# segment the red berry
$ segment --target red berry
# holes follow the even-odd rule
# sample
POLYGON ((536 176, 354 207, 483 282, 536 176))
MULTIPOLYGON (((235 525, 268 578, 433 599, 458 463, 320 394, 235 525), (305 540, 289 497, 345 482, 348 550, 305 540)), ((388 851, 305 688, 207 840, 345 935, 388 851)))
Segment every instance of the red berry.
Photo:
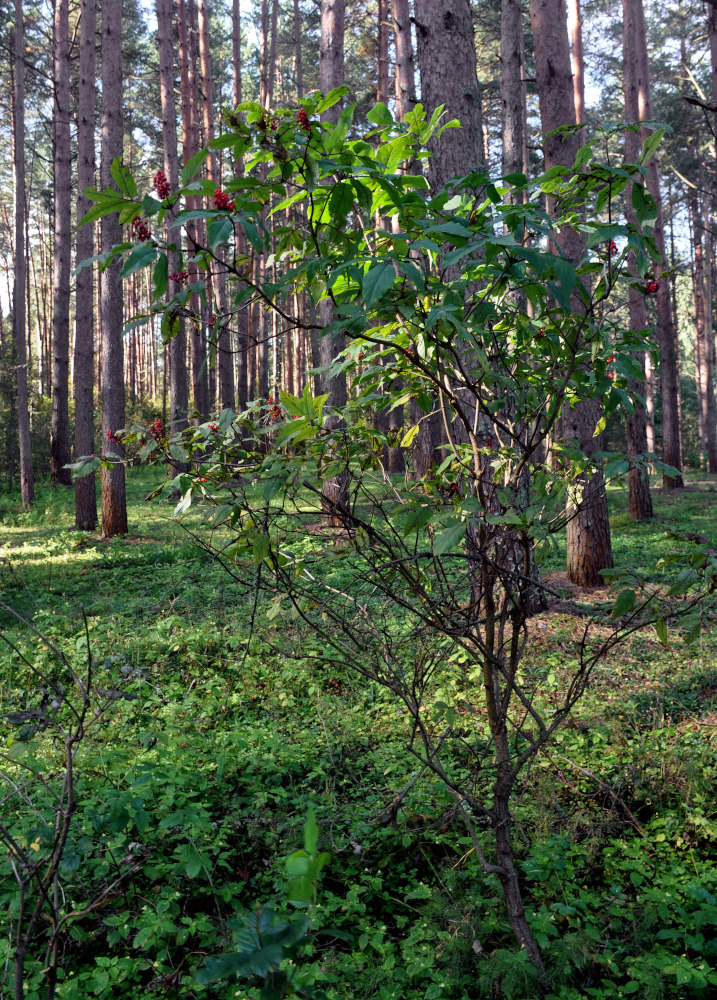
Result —
POLYGON ((154 177, 154 185, 161 200, 163 200, 167 198, 171 192, 171 187, 163 171, 162 170, 158 170, 154 177))
POLYGON ((645 287, 645 294, 655 294, 659 290, 660 286, 660 281, 655 279, 651 279, 645 287))

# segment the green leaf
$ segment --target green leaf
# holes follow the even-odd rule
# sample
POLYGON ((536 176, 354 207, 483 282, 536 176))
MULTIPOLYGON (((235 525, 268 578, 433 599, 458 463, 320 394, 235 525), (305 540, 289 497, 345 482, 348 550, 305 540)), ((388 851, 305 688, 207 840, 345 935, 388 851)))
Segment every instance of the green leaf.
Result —
POLYGON ((632 187, 632 205, 638 220, 644 222, 657 218, 657 207, 656 203, 648 189, 643 185, 635 183, 632 187))
POLYGON ((666 128, 657 128, 643 143, 640 159, 640 162, 644 165, 651 159, 661 142, 666 132, 666 128))
POLYGON ((199 171, 209 155, 209 149, 202 149, 188 160, 182 171, 181 178, 182 185, 186 185, 199 171))
POLYGON ((139 270, 149 265, 156 259, 158 251, 155 247, 147 244, 143 244, 136 247, 128 256, 120 272, 120 278, 125 278, 139 270))
POLYGON ((342 85, 331 90, 318 104, 315 109, 315 114, 320 115, 335 105, 350 91, 347 85, 342 85))
POLYGON ((137 187, 129 169, 122 162, 121 157, 115 157, 112 162, 110 169, 110 173, 116 184, 119 191, 129 199, 134 200, 137 195, 137 187))
POLYGON ((363 278, 362 287, 365 306, 370 307, 381 298, 384 293, 393 286, 395 278, 395 272, 392 264, 384 262, 370 268, 363 278))
POLYGON ((219 246, 226 244, 233 233, 233 223, 230 217, 220 217, 212 220, 208 225, 207 229, 210 248, 214 253, 219 246))
POLYGON ((457 522, 446 527, 434 541, 433 550, 435 555, 440 556, 454 548, 461 542, 466 532, 467 526, 465 522, 457 522))
POLYGON ((329 198, 329 210, 333 221, 338 228, 342 228, 353 205, 353 189, 349 181, 343 180, 334 187, 329 198))
POLYGON ((607 421, 604 413, 599 419, 596 425, 595 429, 593 433, 593 437, 597 437, 605 430, 607 421))
POLYGON ((634 606, 636 599, 636 594, 634 590, 630 589, 625 589, 619 593, 614 603, 612 611, 612 617, 617 618, 622 616, 629 612, 634 606))
POLYGON ((307 819, 304 825, 303 835, 305 852, 310 855, 315 855, 318 844, 318 828, 313 807, 309 811, 307 819))
POLYGON ((168 284, 168 259, 166 255, 162 253, 157 260, 153 273, 153 299, 158 299, 164 296, 167 290, 168 284))
POLYGON ((394 124, 394 119, 387 107, 383 102, 378 102, 366 115, 368 121, 379 128, 384 128, 394 124))
POLYGON ((270 552, 271 546, 270 538, 268 534, 262 533, 257 536, 252 547, 252 554, 255 565, 259 566, 270 552))
POLYGON ((419 431, 419 425, 417 424, 409 428, 403 436, 400 442, 400 447, 407 448, 411 446, 419 431))

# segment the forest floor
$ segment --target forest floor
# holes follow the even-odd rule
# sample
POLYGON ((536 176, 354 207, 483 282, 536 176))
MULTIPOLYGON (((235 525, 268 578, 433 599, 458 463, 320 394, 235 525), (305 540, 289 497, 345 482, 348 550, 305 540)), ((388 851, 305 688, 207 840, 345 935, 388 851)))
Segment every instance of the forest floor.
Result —
MULTIPOLYGON (((395 814, 390 806, 416 775, 416 760, 406 748, 407 722, 387 693, 344 663, 283 656, 278 650, 280 633, 294 627, 258 608, 259 626, 249 635, 252 600, 196 542, 204 528, 192 510, 180 526, 166 503, 143 501, 157 479, 153 470, 130 470, 128 482, 130 537, 106 541, 73 531, 73 490, 40 488, 34 509, 22 513, 16 495, 0 494, 0 598, 37 631, 0 609, 0 632, 17 648, 0 647, 0 778, 32 765, 21 802, 6 784, 0 818, 41 853, 40 827, 52 822, 52 792, 61 778, 57 742, 49 730, 22 738, 7 713, 31 710, 42 698, 31 669, 51 674, 56 667, 47 639, 81 671, 90 639, 98 689, 115 692, 76 754, 78 804, 60 875, 69 918, 61 940, 58 997, 133 1000, 149 996, 255 998, 258 988, 201 984, 193 978, 208 956, 232 949, 229 920, 266 901, 285 909, 286 857, 297 849, 309 810, 315 810, 321 847, 331 855, 312 910, 313 930, 323 930, 296 960, 332 999, 417 1000, 507 997, 525 1000, 537 995, 528 964, 512 943, 496 878, 482 874, 452 799, 436 779, 416 780, 395 814)), ((633 996, 647 1000, 717 997, 717 607, 706 608, 707 629, 689 646, 676 633, 665 646, 649 626, 602 661, 585 697, 521 784, 515 807, 515 835, 531 925, 546 958, 555 1000, 633 996)), ((658 556, 678 544, 670 532, 704 533, 717 548, 717 477, 693 476, 685 492, 654 491, 656 518, 647 525, 629 521, 624 492, 609 494, 616 564, 654 575, 658 556)), ((526 668, 544 673, 546 699, 559 696, 570 676, 576 631, 586 612, 606 602, 607 591, 576 592, 561 573, 564 555, 559 547, 541 568, 559 597, 530 623, 526 668)), ((17 889, 6 851, 0 861, 0 908, 11 922, 17 918, 17 889)), ((25 997, 42 997, 44 954, 39 938, 31 949, 25 997)), ((0 997, 2 990, 10 939, 0 934, 0 997)))

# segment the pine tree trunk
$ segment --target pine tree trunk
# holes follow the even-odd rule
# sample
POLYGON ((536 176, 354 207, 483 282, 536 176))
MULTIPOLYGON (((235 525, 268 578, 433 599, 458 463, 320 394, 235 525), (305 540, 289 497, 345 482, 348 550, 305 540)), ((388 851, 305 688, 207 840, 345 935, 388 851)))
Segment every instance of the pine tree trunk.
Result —
MULTIPOLYGON (((344 83, 344 47, 345 5, 344 0, 321 0, 321 25, 319 59, 319 86, 324 95, 344 83)), ((345 473, 322 482, 322 495, 328 523, 337 527, 342 527, 341 510, 348 500, 348 480, 345 473)), ((340 408, 345 406, 347 398, 347 388, 345 372, 329 379, 324 373, 321 379, 323 393, 329 393, 328 405, 340 408)), ((344 335, 323 334, 320 341, 320 363, 322 367, 328 366, 344 347, 344 335)), ((334 319, 331 298, 325 298, 319 304, 322 327, 330 325, 334 319)), ((341 108, 340 101, 322 115, 322 120, 334 124, 338 121, 341 108)), ((336 427, 341 422, 335 421, 336 427)))
POLYGON ((53 119, 54 211, 55 240, 54 247, 52 412, 51 429, 51 480, 53 484, 71 485, 71 473, 67 466, 71 458, 69 412, 69 324, 70 320, 71 220, 70 62, 69 43, 69 0, 55 0, 54 29, 54 96, 53 119))
POLYGON ((576 123, 580 124, 585 121, 585 81, 584 56, 582 34, 582 23, 580 5, 580 0, 568 0, 568 31, 570 40, 571 56, 571 62, 573 74, 573 88, 576 123))
MULTIPOLYGON (((164 171, 172 192, 176 191, 179 185, 178 147, 176 119, 173 32, 173 0, 156 0, 157 32, 162 112, 162 128, 164 155, 164 171)), ((176 322, 176 333, 169 346, 169 428, 172 434, 179 433, 187 427, 187 417, 189 404, 186 362, 186 335, 184 317, 178 316, 176 322)), ((169 274, 177 274, 180 269, 180 257, 175 251, 169 254, 169 274)), ((168 292, 171 298, 181 289, 181 283, 170 279, 168 292)), ((187 471, 188 466, 183 462, 177 471, 187 471)))
POLYGON ((523 172, 523 115, 522 86, 523 67, 522 62, 522 43, 523 32, 521 0, 502 0, 501 11, 501 48, 500 52, 501 74, 502 169, 504 174, 523 172))
POLYGON ((376 102, 388 103, 389 79, 389 0, 378 0, 377 9, 378 20, 377 31, 377 79, 376 102))
MULTIPOLYGON (((123 301, 119 276, 120 266, 118 261, 104 271, 101 286, 100 320, 102 327, 102 410, 103 454, 120 454, 122 447, 111 440, 113 434, 125 426, 125 410, 122 327, 123 323, 123 301)), ((101 173, 103 187, 114 186, 110 171, 113 160, 122 156, 123 138, 122 113, 122 50, 121 42, 122 12, 120 3, 104 3, 102 9, 102 140, 101 173)), ((127 520, 124 464, 120 463, 102 471, 102 534, 105 538, 127 534, 127 520)), ((101 250, 106 253, 123 239, 117 213, 103 217, 101 223, 101 250)))
MULTIPOLYGON (((676 470, 675 475, 663 475, 664 488, 679 488, 684 486, 680 441, 679 386, 678 364, 670 297, 670 281, 662 278, 657 294, 657 327, 660 358, 660 376, 662 415, 662 459, 676 470)), ((638 93, 638 116, 640 121, 650 121, 653 117, 651 98, 647 44, 643 5, 642 0, 624 0, 624 29, 633 39, 633 50, 638 93)), ((657 157, 653 155, 648 164, 648 186, 657 207, 657 217, 652 234, 662 261, 666 263, 663 210, 657 157)), ((643 129, 640 134, 643 140, 648 133, 643 129)))
MULTIPOLYGON (((637 401, 633 414, 626 416, 627 452, 630 465, 628 484, 629 502, 629 515, 636 520, 644 520, 653 517, 653 509, 648 470, 638 462, 648 450, 647 415, 645 407, 637 401)), ((627 19, 623 23, 623 68, 626 121, 631 122, 638 120, 638 95, 633 48, 634 40, 626 29, 627 19)), ((628 287, 628 303, 631 329, 636 331, 645 330, 648 325, 644 297, 636 288, 628 287)), ((639 136, 633 130, 625 133, 625 157, 628 162, 636 162, 639 156, 640 146, 639 136)), ((625 201, 627 220, 633 223, 637 221, 633 210, 630 184, 625 201)), ((645 372, 646 353, 642 350, 637 356, 645 372)), ((645 391, 642 386, 635 384, 630 387, 639 393, 645 391)), ((633 276, 637 276, 635 265, 631 260, 630 265, 633 276)))
POLYGON ((711 306, 713 295, 713 246, 714 242, 713 229, 713 218, 709 207, 711 199, 707 193, 703 197, 705 230, 704 265, 704 299, 705 333, 705 350, 707 369, 707 405, 706 409, 707 425, 707 468, 710 473, 717 473, 717 400, 715 394, 716 385, 715 378, 716 353, 713 333, 714 323, 711 306))
MULTIPOLYGON (((197 110, 195 22, 195 9, 193 0, 178 0, 177 6, 183 131, 183 158, 185 165, 199 149, 199 128, 197 110)), ((191 352, 192 386, 193 405, 201 421, 209 416, 209 393, 206 348, 200 314, 199 296, 192 294, 189 307, 197 319, 192 321, 189 335, 191 352)), ((202 233, 196 222, 190 221, 186 226, 189 255, 193 253, 195 241, 201 241, 202 233)), ((190 261, 188 268, 191 282, 198 279, 197 266, 190 261)), ((195 198, 187 198, 187 208, 197 208, 199 203, 195 198)))
POLYGON ((14 75, 13 100, 13 173, 15 237, 14 248, 13 331, 19 452, 21 497, 24 508, 30 506, 34 500, 34 483, 29 409, 25 295, 26 288, 25 175, 25 145, 24 106, 25 98, 24 75, 24 26, 21 0, 15 0, 14 51, 13 67, 14 75))
POLYGON ((462 128, 447 130, 430 146, 433 156, 428 162, 428 178, 432 191, 437 191, 453 177, 484 169, 481 100, 476 68, 476 56, 470 0, 415 0, 415 17, 418 61, 421 78, 422 101, 429 115, 440 105, 446 105, 445 120, 458 119, 462 128))
POLYGON ((397 114, 401 121, 414 108, 416 101, 414 55, 411 34, 411 28, 409 4, 408 0, 391 0, 391 9, 395 38, 395 50, 396 54, 395 71, 395 91, 397 114))
MULTIPOLYGON (((88 266, 79 271, 76 278, 74 369, 75 431, 75 456, 90 455, 94 450, 94 305, 93 268, 88 266)), ((96 96, 95 73, 96 29, 96 0, 82 0, 80 19, 80 36, 77 141, 78 176, 77 215, 78 221, 89 209, 92 203, 81 193, 87 188, 95 186, 95 144, 94 139, 96 96)), ((75 525, 77 530, 94 531, 97 525, 96 478, 93 474, 76 479, 75 485, 75 525)), ((78 263, 92 256, 94 247, 93 223, 77 227, 76 254, 78 263)))
MULTIPOLYGON (((548 133, 560 126, 575 124, 575 106, 564 0, 530 0, 530 13, 533 30, 536 67, 536 80, 539 98, 542 130, 545 137, 543 146, 546 169, 558 164, 572 166, 579 147, 579 140, 576 134, 549 137, 548 133)), ((602 473, 598 472, 591 476, 585 474, 578 479, 570 497, 570 520, 567 527, 567 573, 572 582, 583 587, 594 587, 604 583, 599 571, 613 567, 607 501, 602 473)), ((565 438, 574 438, 585 455, 591 457, 601 447, 601 436, 593 437, 599 414, 599 404, 594 400, 584 400, 573 409, 565 412, 563 419, 565 438)), ((582 257, 583 239, 577 231, 561 233, 562 253, 576 265, 582 257)))
MULTIPOLYGON (((479 84, 477 78, 475 45, 470 0, 415 0, 415 17, 417 49, 422 101, 429 116, 439 105, 445 105, 445 120, 458 119, 462 128, 447 130, 429 146, 433 155, 428 162, 428 179, 432 192, 438 192, 451 178, 484 169, 482 114, 479 84)), ((440 456, 439 447, 445 437, 442 417, 437 409, 426 417, 413 402, 411 411, 414 424, 420 417, 419 431, 414 443, 414 476, 423 477, 440 456)), ((462 427, 457 433, 462 441, 462 427)))
MULTIPOLYGON (((222 266, 220 255, 219 272, 217 278, 219 305, 218 321, 215 327, 215 335, 217 339, 217 363, 219 383, 219 396, 221 408, 234 410, 236 405, 230 332, 227 311, 226 273, 222 266)), ((203 94, 204 136, 205 146, 212 140, 214 127, 213 88, 209 39, 209 20, 206 0, 199 0, 198 11, 201 78, 201 89, 203 94)), ((221 188, 221 179, 218 169, 216 152, 212 151, 207 161, 209 178, 221 188)))

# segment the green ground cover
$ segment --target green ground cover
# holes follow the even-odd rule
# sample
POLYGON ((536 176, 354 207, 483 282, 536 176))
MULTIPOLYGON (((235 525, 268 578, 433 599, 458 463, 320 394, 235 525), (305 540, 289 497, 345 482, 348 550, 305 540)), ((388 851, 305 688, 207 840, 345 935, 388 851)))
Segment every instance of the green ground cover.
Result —
MULTIPOLYGON (((156 482, 156 470, 131 470, 128 489, 131 537, 107 542, 73 532, 72 492, 42 488, 34 510, 23 514, 15 496, 0 496, 0 596, 81 669, 86 657, 84 611, 99 687, 120 691, 76 753, 78 805, 60 873, 67 921, 61 939, 59 997, 134 1000, 147 996, 254 998, 259 989, 195 979, 207 958, 232 948, 231 921, 271 900, 288 913, 286 857, 300 847, 306 815, 315 810, 321 848, 331 856, 318 881, 311 940, 300 948, 295 961, 332 999, 533 998, 532 969, 512 944, 498 882, 481 873, 454 803, 441 784, 423 775, 395 812, 390 806, 416 773, 416 760, 405 750, 406 722, 385 691, 359 677, 349 664, 312 660, 312 638, 260 606, 250 638, 251 597, 197 543, 206 529, 194 511, 178 527, 170 505, 142 500, 156 482), (287 633, 306 656, 285 655, 287 633)), ((694 645, 662 645, 650 628, 603 662, 584 701, 526 777, 516 803, 516 838, 534 931, 545 954, 556 998, 685 998, 717 996, 717 635, 708 629, 694 645)), ((23 741, 7 714, 33 708, 41 694, 28 666, 7 646, 0 649, 0 730, 7 778, 28 761, 47 779, 45 788, 28 780, 24 804, 5 784, 2 811, 7 823, 39 851, 61 750, 49 729, 23 741)), ((679 496, 655 491, 656 521, 646 526, 629 522, 624 493, 611 492, 616 562, 652 574, 659 554, 676 545, 670 531, 704 532, 717 547, 717 480, 701 477, 679 496)), ((606 595, 573 592, 560 574, 564 554, 558 549, 542 566, 562 600, 532 621, 525 669, 544 675, 543 697, 557 697, 566 681, 579 615, 606 595)), ((0 611, 0 628, 32 665, 52 671, 53 655, 26 626, 0 611)), ((0 858, 0 906, 8 929, 17 915, 18 897, 8 855, 0 858)), ((27 998, 44 996, 42 932, 27 967, 27 998)), ((470 703, 472 678, 446 669, 443 697, 470 703)), ((0 935, 0 969, 5 969, 10 941, 0 935)))

